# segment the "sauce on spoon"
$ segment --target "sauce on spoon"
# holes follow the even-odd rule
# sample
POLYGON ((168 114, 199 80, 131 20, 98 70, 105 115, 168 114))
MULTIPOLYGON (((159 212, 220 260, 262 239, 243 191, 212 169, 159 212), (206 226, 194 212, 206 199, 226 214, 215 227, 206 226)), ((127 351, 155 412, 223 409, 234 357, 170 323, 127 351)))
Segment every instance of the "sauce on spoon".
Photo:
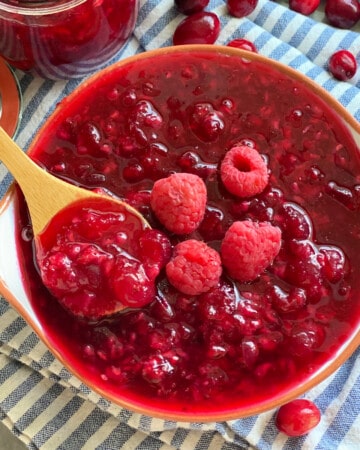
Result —
POLYGON ((154 279, 158 272, 157 265, 154 261, 142 257, 139 242, 150 240, 155 236, 147 222, 140 213, 124 202, 80 188, 65 182, 49 174, 27 156, 0 126, 0 159, 6 165, 17 181, 25 197, 31 218, 36 249, 36 256, 43 282, 65 307, 77 315, 92 319, 118 312, 129 306, 138 307, 150 302, 154 295, 154 279), (109 296, 109 289, 114 295, 109 296))

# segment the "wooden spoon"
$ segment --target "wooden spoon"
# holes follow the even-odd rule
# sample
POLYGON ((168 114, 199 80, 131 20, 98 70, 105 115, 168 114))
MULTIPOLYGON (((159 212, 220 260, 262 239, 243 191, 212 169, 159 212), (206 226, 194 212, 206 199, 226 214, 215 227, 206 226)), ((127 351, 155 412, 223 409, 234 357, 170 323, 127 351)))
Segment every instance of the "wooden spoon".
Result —
MULTIPOLYGON (((54 216, 66 207, 77 201, 105 197, 63 181, 48 173, 28 157, 21 149, 8 135, 0 126, 0 159, 7 167, 12 174, 22 190, 28 206, 35 238, 43 231, 54 216)), ((125 202, 110 197, 106 197, 107 201, 111 201, 118 205, 121 204, 129 214, 133 214, 140 219, 143 228, 150 228, 149 224, 140 213, 125 202)))
MULTIPOLYGON (((55 229, 52 224, 54 217, 64 210, 74 206, 74 211, 78 210, 77 203, 81 201, 81 205, 87 205, 99 202, 106 205, 107 211, 119 211, 119 207, 125 213, 124 230, 127 223, 133 231, 140 230, 151 228, 144 217, 136 210, 126 203, 108 196, 95 193, 63 181, 51 175, 30 159, 0 126, 0 159, 7 167, 18 183, 24 195, 29 211, 33 229, 36 257, 38 261, 42 261, 43 253, 43 239, 47 232, 55 229)), ((104 315, 116 313, 128 308, 121 300, 109 303, 100 299, 104 315)), ((81 308, 77 313, 86 317, 94 314, 91 308, 87 310, 81 308)), ((43 280, 45 285, 48 284, 43 280)))

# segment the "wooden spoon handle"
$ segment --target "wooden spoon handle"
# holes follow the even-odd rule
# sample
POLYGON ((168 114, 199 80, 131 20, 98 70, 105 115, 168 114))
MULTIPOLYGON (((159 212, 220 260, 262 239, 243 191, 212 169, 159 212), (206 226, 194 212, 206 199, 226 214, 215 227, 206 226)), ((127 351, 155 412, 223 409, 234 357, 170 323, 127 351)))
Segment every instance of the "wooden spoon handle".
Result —
POLYGON ((34 162, 26 154, 8 135, 0 126, 0 159, 7 167, 18 183, 26 199, 30 213, 35 236, 42 231, 54 215, 70 203, 77 200, 90 197, 95 194, 67 183, 51 175, 34 162))
MULTIPOLYGON (((76 186, 66 182, 48 173, 27 156, 25 152, 12 140, 4 130, 0 127, 0 159, 7 167, 18 183, 25 197, 31 217, 34 235, 38 235, 58 212, 70 204, 78 200, 100 196, 93 192, 76 186)), ((144 226, 149 227, 149 225, 145 219, 140 213, 125 202, 111 198, 111 200, 123 206, 128 211, 139 218, 144 226)))

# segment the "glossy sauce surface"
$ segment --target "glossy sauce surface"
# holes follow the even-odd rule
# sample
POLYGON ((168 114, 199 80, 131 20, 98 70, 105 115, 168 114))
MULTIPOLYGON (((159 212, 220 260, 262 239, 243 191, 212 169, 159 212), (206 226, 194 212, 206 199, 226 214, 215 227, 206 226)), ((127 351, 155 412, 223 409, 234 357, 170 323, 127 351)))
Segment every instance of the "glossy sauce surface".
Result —
MULTIPOLYGON (((76 319, 66 312, 41 284, 34 266, 31 244, 19 240, 19 251, 23 254, 24 268, 31 284, 32 301, 55 345, 79 373, 109 392, 161 411, 212 412, 256 403, 277 395, 315 374, 323 363, 335 354, 359 321, 360 261, 357 242, 360 237, 360 166, 358 149, 332 111, 301 85, 258 62, 217 55, 204 53, 195 55, 185 53, 157 57, 156 64, 145 59, 112 71, 90 86, 59 114, 37 142, 31 156, 55 175, 90 189, 105 190, 129 202, 143 213, 154 228, 161 228, 149 206, 149 194, 154 181, 175 171, 196 173, 206 182, 208 196, 207 210, 199 229, 186 238, 202 239, 218 250, 225 232, 234 220, 268 221, 282 229, 282 247, 272 266, 251 283, 235 283, 225 272, 218 287, 200 296, 185 296, 170 286, 163 272, 157 277, 157 295, 149 306, 95 322, 76 319), (255 147, 266 160, 270 171, 269 185, 260 195, 243 200, 230 195, 221 184, 217 170, 225 152, 238 142, 255 147)), ((172 245, 182 238, 169 234, 172 245)), ((23 212, 22 223, 26 230, 27 220, 23 212)))

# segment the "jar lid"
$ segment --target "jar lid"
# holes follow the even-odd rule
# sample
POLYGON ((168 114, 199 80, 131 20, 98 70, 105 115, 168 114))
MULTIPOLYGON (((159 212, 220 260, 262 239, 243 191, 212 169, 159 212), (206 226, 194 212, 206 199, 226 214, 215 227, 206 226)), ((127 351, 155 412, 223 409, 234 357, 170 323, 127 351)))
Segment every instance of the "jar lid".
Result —
POLYGON ((0 57, 0 126, 8 133, 10 137, 13 137, 16 132, 19 122, 21 111, 21 96, 17 79, 7 63, 0 57))

